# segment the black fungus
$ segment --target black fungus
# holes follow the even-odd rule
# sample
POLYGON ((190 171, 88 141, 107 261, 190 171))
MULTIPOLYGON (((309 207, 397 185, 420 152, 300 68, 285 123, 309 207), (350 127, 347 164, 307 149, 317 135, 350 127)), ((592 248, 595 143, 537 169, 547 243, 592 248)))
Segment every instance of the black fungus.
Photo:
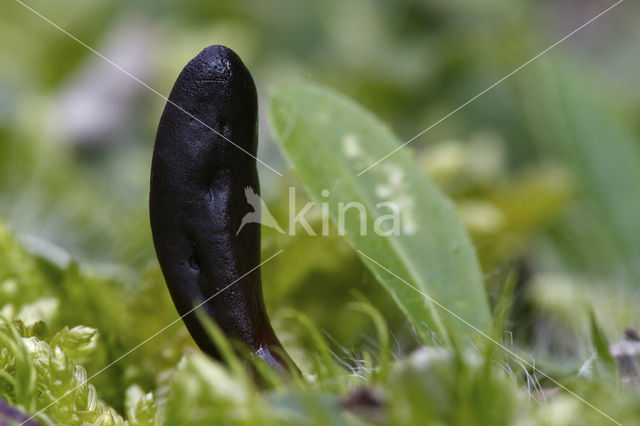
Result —
POLYGON ((260 224, 248 222, 236 236, 244 215, 253 210, 246 200, 244 191, 247 186, 259 195, 259 184, 255 158, 257 145, 257 94, 251 75, 238 56, 229 48, 222 46, 209 46, 187 64, 176 81, 160 120, 153 154, 150 193, 150 216, 154 244, 161 268, 172 298, 190 333, 200 348, 211 356, 219 357, 216 348, 192 309, 220 291, 201 308, 230 338, 239 340, 255 354, 277 369, 286 369, 289 361, 271 326, 264 306, 259 268, 252 271, 260 262, 260 224), (232 283, 230 288, 219 292, 232 283))

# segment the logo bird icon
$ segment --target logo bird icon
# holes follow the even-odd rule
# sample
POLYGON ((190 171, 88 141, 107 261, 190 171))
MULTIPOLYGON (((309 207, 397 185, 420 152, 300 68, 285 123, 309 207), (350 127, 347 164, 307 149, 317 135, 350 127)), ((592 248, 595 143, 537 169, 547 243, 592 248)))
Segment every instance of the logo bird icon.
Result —
POLYGON ((248 204, 252 206, 254 211, 247 213, 242 219, 241 224, 236 234, 237 236, 247 223, 258 223, 262 225, 276 230, 281 233, 285 233, 270 212, 261 197, 253 191, 251 187, 247 186, 244 191, 248 204))

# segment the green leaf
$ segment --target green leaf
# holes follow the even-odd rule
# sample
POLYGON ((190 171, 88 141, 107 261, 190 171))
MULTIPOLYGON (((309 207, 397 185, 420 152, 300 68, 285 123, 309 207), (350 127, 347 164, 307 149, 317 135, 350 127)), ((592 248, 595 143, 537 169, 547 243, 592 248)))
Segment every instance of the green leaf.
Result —
POLYGON ((635 121, 633 117, 626 118, 619 101, 620 93, 606 86, 602 87, 581 73, 581 69, 570 63, 558 60, 553 62, 541 62, 532 67, 526 77, 519 80, 527 123, 534 141, 544 154, 550 154, 566 163, 578 178, 582 186, 583 198, 579 207, 581 214, 593 215, 593 220, 604 232, 603 241, 587 241, 584 224, 577 245, 586 249, 582 254, 585 259, 584 269, 603 266, 609 260, 615 261, 614 274, 621 265, 627 273, 626 281, 636 288, 640 280, 640 224, 638 218, 640 211, 640 146, 634 129, 635 121))
MULTIPOLYGON (((448 330, 464 337, 472 336, 474 331, 465 321, 484 332, 489 328, 491 320, 481 273, 474 249, 453 205, 430 180, 420 172, 408 149, 402 149, 358 177, 360 172, 398 146, 400 141, 379 120, 345 97, 325 89, 306 85, 278 87, 270 96, 270 119, 275 135, 290 164, 313 198, 325 208, 340 231, 341 215, 344 220, 342 229, 348 241, 410 319, 424 342, 449 343, 448 330), (379 231, 393 231, 392 208, 380 202, 390 202, 399 207, 399 225, 393 235, 383 236, 379 231), (363 205, 366 217, 355 208, 344 209, 351 201, 363 205), (342 215, 339 203, 344 203, 342 215), (435 304, 441 304, 448 312, 435 304)), ((302 206, 296 206, 295 213, 299 212, 302 206)))
POLYGON ((599 360, 609 373, 613 373, 617 372, 616 362, 610 352, 607 337, 598 324, 594 311, 591 309, 589 312, 589 317, 591 333, 591 338, 596 350, 597 358, 599 360))

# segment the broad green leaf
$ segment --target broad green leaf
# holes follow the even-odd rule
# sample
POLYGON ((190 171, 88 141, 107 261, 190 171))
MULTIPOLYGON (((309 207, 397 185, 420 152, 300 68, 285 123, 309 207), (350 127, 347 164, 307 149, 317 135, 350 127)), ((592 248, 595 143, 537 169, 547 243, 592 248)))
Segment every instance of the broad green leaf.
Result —
POLYGON ((397 147, 400 142, 379 120, 348 99, 331 91, 313 86, 296 85, 278 87, 270 96, 270 118, 275 135, 290 164, 313 198, 328 211, 334 223, 340 230, 340 217, 343 216, 343 229, 349 242, 411 320, 421 338, 426 342, 449 343, 451 331, 457 338, 475 335, 472 326, 486 332, 491 321, 481 273, 474 249, 453 205, 428 178, 423 175, 412 158, 410 149, 401 150, 358 177, 359 172, 397 147), (392 210, 385 202, 399 206, 398 232, 385 236, 375 230, 392 231, 392 210), (344 209, 351 202, 361 203, 365 216, 355 208, 344 209))

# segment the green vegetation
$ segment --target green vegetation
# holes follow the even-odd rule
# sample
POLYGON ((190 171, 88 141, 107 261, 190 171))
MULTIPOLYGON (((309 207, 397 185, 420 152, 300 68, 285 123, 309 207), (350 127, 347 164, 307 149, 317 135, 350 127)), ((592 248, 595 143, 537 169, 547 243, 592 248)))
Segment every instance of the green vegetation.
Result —
POLYGON ((443 312, 419 292, 425 293, 483 331, 489 327, 490 318, 479 266, 469 238, 459 220, 454 207, 424 175, 406 151, 399 152, 375 169, 358 176, 364 169, 396 148, 400 143, 377 120, 346 100, 319 88, 298 86, 281 88, 272 95, 270 108, 274 130, 297 175, 316 200, 327 205, 332 219, 381 282, 386 285, 425 343, 449 342, 448 329, 460 338, 475 332, 450 314, 443 312), (393 214, 390 208, 378 205, 383 200, 397 207, 399 216, 396 225, 389 219, 385 225, 384 216, 393 214), (349 201, 365 206, 364 214, 354 209, 340 208, 340 203, 346 206, 349 201), (386 267, 399 277, 394 276, 374 264, 375 260, 384 261, 386 267), (402 280, 408 280, 417 290, 411 288, 402 280))
MULTIPOLYGON (((14 1, 0 5, 0 340, 0 398, 46 425, 181 424, 387 424, 530 425, 635 424, 640 416, 640 392, 632 369, 620 369, 609 348, 639 327, 640 227, 640 146, 637 39, 638 7, 626 2, 441 123, 370 171, 356 175, 379 157, 437 121, 608 6, 585 8, 522 0, 401 2, 331 1, 125 2, 50 2, 34 0, 27 4, 131 71, 164 95, 186 61, 208 44, 226 44, 238 52, 254 75, 262 103, 259 158, 285 174, 284 178, 260 168, 263 196, 275 219, 287 229, 289 188, 295 185, 298 209, 308 201, 326 202, 335 222, 337 201, 363 201, 371 220, 387 213, 374 205, 401 169, 402 193, 413 202, 413 235, 360 237, 359 224, 348 214, 343 237, 333 222, 327 236, 309 236, 301 227, 293 237, 263 227, 263 260, 282 248, 283 252, 262 268, 266 304, 278 336, 304 375, 284 380, 256 362, 254 378, 212 324, 210 331, 227 356, 224 365, 199 353, 172 305, 152 248, 147 206, 149 170, 155 127, 165 101, 122 74, 14 1), (411 284, 485 333, 483 337, 406 285, 411 284), (70 96, 83 108, 73 113, 65 105, 70 96)), ((307 214, 309 224, 320 235, 323 224, 320 206, 307 214)))

